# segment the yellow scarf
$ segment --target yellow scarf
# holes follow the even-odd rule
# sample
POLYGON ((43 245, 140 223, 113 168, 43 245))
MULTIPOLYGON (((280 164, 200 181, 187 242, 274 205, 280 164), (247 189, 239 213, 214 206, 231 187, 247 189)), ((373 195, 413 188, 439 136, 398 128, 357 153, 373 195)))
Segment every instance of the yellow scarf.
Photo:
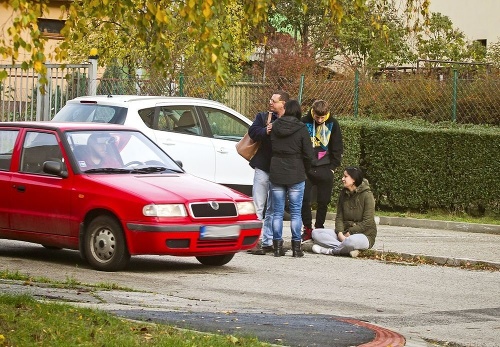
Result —
POLYGON ((331 132, 326 125, 326 122, 330 116, 330 113, 327 113, 324 121, 322 124, 316 125, 316 129, 315 140, 319 141, 319 145, 325 150, 327 150, 330 136, 331 132))

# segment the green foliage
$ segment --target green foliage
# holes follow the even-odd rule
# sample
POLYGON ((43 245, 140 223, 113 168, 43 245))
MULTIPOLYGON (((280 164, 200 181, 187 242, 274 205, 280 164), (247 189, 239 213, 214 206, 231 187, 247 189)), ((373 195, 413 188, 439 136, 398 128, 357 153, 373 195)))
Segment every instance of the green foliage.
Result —
MULTIPOLYGON (((270 23, 278 32, 287 32, 300 42, 302 49, 312 49, 311 57, 315 57, 315 63, 325 66, 339 61, 339 55, 344 65, 339 70, 362 70, 368 74, 375 72, 381 67, 392 65, 400 65, 415 60, 415 56, 411 54, 408 42, 408 29, 405 25, 403 17, 391 2, 375 2, 371 1, 361 4, 357 2, 345 2, 342 7, 342 21, 332 20, 332 11, 330 6, 324 2, 320 3, 312 0, 304 0, 299 3, 281 0, 269 11, 270 23)), ((269 50, 281 48, 274 46, 272 42, 268 42, 269 50)))
MULTIPOLYGON (((456 125, 438 126, 422 122, 380 121, 374 123, 366 120, 352 121, 340 119, 346 148, 359 148, 358 164, 362 167, 375 195, 377 209, 399 211, 412 210, 422 212, 432 209, 440 209, 450 212, 466 212, 472 215, 500 214, 500 182, 497 175, 500 170, 500 135, 497 128, 474 126, 460 126, 456 125)), ((343 167, 356 161, 354 156, 343 160, 343 167)))
POLYGON ((500 38, 497 38, 498 41, 489 45, 487 52, 487 61, 492 63, 492 64, 496 69, 500 68, 500 38))
MULTIPOLYGON (((9 2, 9 6, 13 9, 12 24, 7 25, 7 35, 0 37, 0 54, 6 58, 11 57, 13 63, 20 61, 24 69, 33 68, 43 75, 47 74, 43 63, 48 59, 54 61, 66 61, 71 42, 77 42, 85 39, 94 40, 92 34, 94 30, 106 32, 110 38, 102 37, 106 49, 111 51, 111 47, 128 48, 131 54, 130 58, 122 54, 121 58, 130 63, 130 68, 148 66, 156 73, 169 72, 183 60, 184 51, 174 44, 186 42, 185 52, 197 56, 198 68, 206 74, 212 75, 218 84, 224 84, 231 71, 231 62, 239 61, 238 56, 250 46, 248 43, 240 45, 247 37, 247 30, 263 31, 269 9, 275 4, 270 0, 245 0, 241 1, 229 0, 198 0, 175 2, 167 0, 128 0, 105 0, 101 1, 89 0, 65 2, 62 18, 66 19, 66 24, 61 33, 64 39, 54 52, 45 53, 45 45, 47 41, 38 28, 36 21, 48 11, 47 0, 38 1, 18 0, 9 2), (136 53, 141 51, 148 53, 142 56, 136 53), (27 59, 22 58, 25 52, 29 53, 27 59), (146 60, 147 64, 141 65, 141 59, 146 60)), ((368 0, 352 0, 346 3, 335 0, 321 0, 320 5, 328 9, 327 17, 333 22, 339 23, 344 15, 346 5, 353 3, 355 8, 361 12, 365 11, 368 0)), ((425 16, 428 12, 429 0, 408 0, 406 4, 406 10, 410 17, 418 8, 425 16)), ((297 5, 307 9, 307 0, 297 0, 297 5)), ((374 2, 384 4, 386 0, 377 0, 374 2)), ((0 74, 0 78, 5 78, 4 74, 0 74)))
MULTIPOLYGON (((400 75, 397 79, 361 80, 359 91, 359 116, 386 119, 402 119, 417 118, 432 122, 452 121, 453 93, 453 79, 449 78, 443 81, 421 75, 415 76, 400 75)), ((457 79, 456 123, 467 123, 500 125, 500 118, 497 113, 500 108, 500 83, 497 78, 485 75, 484 78, 468 79, 457 79)))
POLYGON ((428 26, 428 30, 422 33, 417 36, 417 49, 420 59, 440 60, 451 61, 471 61, 480 62, 485 60, 486 50, 478 44, 468 45, 465 35, 462 31, 453 27, 453 24, 449 17, 438 13, 432 13, 429 20, 428 26))

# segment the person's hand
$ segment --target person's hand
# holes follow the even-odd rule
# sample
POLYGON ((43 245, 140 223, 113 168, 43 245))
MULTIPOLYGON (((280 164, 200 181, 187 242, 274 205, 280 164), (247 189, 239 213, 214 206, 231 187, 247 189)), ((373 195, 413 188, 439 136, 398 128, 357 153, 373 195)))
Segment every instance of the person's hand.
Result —
POLYGON ((272 123, 271 123, 267 125, 266 129, 266 133, 269 134, 271 132, 272 128, 272 123))

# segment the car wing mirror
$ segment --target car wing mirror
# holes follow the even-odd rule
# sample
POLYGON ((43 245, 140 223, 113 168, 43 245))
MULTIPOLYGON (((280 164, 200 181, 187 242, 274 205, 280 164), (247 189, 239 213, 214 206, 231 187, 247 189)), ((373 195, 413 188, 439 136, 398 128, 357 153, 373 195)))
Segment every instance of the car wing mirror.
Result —
POLYGON ((65 168, 62 162, 56 161, 45 161, 43 164, 43 172, 49 174, 58 176, 63 178, 67 178, 68 176, 68 172, 65 168))
POLYGON ((183 168, 183 164, 182 161, 178 160, 175 160, 175 162, 176 162, 179 167, 180 165, 180 168, 183 168))

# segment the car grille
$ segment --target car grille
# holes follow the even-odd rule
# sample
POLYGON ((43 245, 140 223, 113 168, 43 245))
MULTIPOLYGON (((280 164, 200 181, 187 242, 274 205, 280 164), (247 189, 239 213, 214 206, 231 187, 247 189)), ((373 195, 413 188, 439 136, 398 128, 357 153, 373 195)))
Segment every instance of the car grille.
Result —
POLYGON ((212 202, 194 203, 190 204, 191 215, 195 218, 210 218, 233 217, 237 217, 237 210, 235 204, 232 202, 220 202, 210 201, 212 202))

